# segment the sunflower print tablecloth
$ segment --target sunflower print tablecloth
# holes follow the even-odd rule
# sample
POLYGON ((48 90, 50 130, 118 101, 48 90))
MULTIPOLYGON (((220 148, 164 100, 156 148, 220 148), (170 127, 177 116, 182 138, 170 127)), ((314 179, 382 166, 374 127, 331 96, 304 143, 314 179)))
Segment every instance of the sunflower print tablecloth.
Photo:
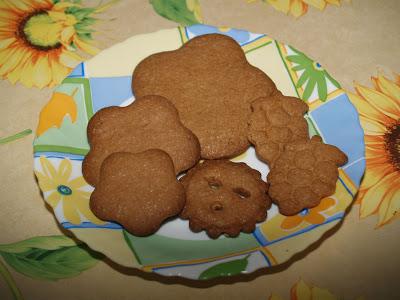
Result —
MULTIPOLYGON (((399 61, 393 53, 399 46, 397 14, 400 10, 398 1, 386 1, 381 5, 372 0, 364 1, 315 0, 205 1, 198 0, 146 1, 6 0, 0 2, 0 96, 1 210, 0 268, 1 274, 0 295, 6 299, 44 299, 57 297, 61 299, 95 299, 137 297, 153 299, 179 299, 190 293, 192 299, 229 297, 235 299, 398 299, 400 295, 396 286, 396 276, 400 261, 395 254, 398 247, 400 196, 400 160, 399 149, 400 92, 399 61), (297 85, 306 101, 315 89, 322 101, 330 96, 323 83, 328 77, 333 86, 338 84, 320 65, 327 66, 344 87, 349 98, 358 111, 364 132, 366 171, 354 204, 340 230, 311 252, 295 259, 281 268, 235 279, 196 283, 174 279, 167 280, 129 271, 111 263, 79 242, 66 237, 57 227, 38 192, 32 173, 32 131, 43 138, 46 131, 65 125, 65 113, 72 124, 83 119, 74 101, 81 91, 75 87, 53 93, 52 88, 70 74, 71 87, 83 71, 76 65, 102 49, 135 34, 175 27, 177 23, 184 25, 203 23, 216 25, 224 32, 230 31, 227 25, 271 34, 275 38, 286 41, 318 59, 319 64, 292 48, 287 58, 300 74, 297 85), (53 115, 51 123, 37 115, 48 100, 41 114, 53 115), (96 286, 96 289, 74 288, 82 286, 96 286), (384 39, 383 29, 392 39, 384 39), (220 283, 237 283, 228 286, 220 283)), ((75 200, 64 205, 64 215, 73 224, 84 218, 99 226, 104 223, 92 215, 85 205, 90 193, 81 179, 70 177, 76 167, 73 160, 63 160, 55 167, 44 158, 40 158, 41 172, 36 174, 46 191, 58 190, 47 198, 49 205, 55 207, 67 196, 73 195, 75 200)), ((309 213, 281 220, 282 228, 289 229, 308 224, 320 224, 322 215, 335 204, 328 198, 309 213)), ((237 259, 234 268, 241 269, 249 257, 245 255, 237 259)), ((77 131, 74 135, 77 141, 81 133, 77 131)), ((211 268, 209 276, 219 271, 211 268)))

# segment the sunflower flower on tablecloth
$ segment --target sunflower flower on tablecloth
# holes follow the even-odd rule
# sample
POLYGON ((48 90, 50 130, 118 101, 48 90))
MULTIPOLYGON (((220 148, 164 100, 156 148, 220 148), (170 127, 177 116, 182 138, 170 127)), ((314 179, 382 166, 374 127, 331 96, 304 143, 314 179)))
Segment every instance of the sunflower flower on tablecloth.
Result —
POLYGON ((371 77, 375 88, 369 88, 355 83, 356 94, 348 93, 351 101, 356 107, 360 115, 360 121, 365 133, 366 157, 366 171, 358 195, 357 200, 360 204, 360 217, 364 218, 377 213, 378 219, 377 227, 380 227, 396 219, 400 216, 400 77, 398 74, 395 80, 391 80, 381 74, 376 77, 371 77))
POLYGON ((94 30, 90 28, 98 20, 92 16, 102 12, 112 5, 116 0, 94 7, 83 7, 81 1, 65 0, 5 0, 0 2, 0 78, 7 79, 12 83, 21 82, 24 86, 41 88, 51 87, 59 83, 70 73, 74 66, 84 59, 83 54, 95 55, 99 50, 93 45, 92 36, 94 30))
MULTIPOLYGON (((300 279, 297 283, 293 285, 290 291, 290 300, 334 300, 343 299, 336 296, 328 290, 309 284, 300 279)), ((268 300, 285 300, 276 294, 272 294, 268 300)), ((365 300, 365 297, 359 297, 354 300, 365 300)))
MULTIPOLYGON (((332 4, 338 6, 340 5, 340 0, 261 0, 265 3, 270 4, 273 8, 286 14, 289 14, 295 17, 299 17, 307 13, 309 5, 310 5, 322 11, 328 4, 332 4)), ((248 3, 254 2, 259 0, 247 0, 248 3)))

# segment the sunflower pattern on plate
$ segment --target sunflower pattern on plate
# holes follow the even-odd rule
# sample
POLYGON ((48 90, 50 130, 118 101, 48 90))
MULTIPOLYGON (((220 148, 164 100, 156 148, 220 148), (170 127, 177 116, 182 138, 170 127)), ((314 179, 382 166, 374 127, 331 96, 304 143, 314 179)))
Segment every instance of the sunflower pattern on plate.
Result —
MULTIPOLYGON (((307 283, 300 279, 297 283, 293 285, 290 291, 290 300, 338 300, 343 298, 336 296, 328 290, 307 283)), ((269 297, 269 300, 283 300, 285 299, 274 293, 269 297)), ((365 297, 358 297, 354 300, 365 300, 365 297)))
MULTIPOLYGON (((310 5, 322 11, 326 8, 326 6, 330 4, 340 6, 340 0, 312 0, 314 1, 306 0, 262 0, 263 2, 271 5, 275 9, 288 15, 289 14, 297 18, 307 13, 309 5, 310 5)), ((247 0, 248 3, 255 2, 258 0, 247 0)))
POLYGON ((380 227, 396 219, 400 216, 400 76, 396 75, 395 80, 390 80, 381 73, 376 77, 371 77, 375 88, 370 88, 356 83, 355 87, 357 94, 349 93, 350 99, 357 109, 360 116, 360 121, 365 133, 366 157, 366 171, 358 195, 357 200, 360 204, 360 217, 363 218, 376 214, 378 215, 378 220, 377 227, 380 227))
POLYGON ((107 9, 114 1, 103 4, 96 7, 83 7, 81 1, 63 0, 5 0, 0 2, 0 78, 7 79, 13 84, 20 82, 27 87, 36 87, 40 88, 51 87, 61 82, 83 58, 82 54, 95 55, 99 50, 92 44, 92 35, 94 31, 91 27, 98 19, 92 17, 107 9))

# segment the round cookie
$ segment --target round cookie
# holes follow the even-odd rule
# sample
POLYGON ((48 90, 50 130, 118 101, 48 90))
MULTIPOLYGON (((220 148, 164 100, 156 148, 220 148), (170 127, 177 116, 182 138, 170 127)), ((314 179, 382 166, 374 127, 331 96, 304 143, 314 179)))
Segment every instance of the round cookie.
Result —
POLYGON ((267 194, 268 187, 266 183, 261 180, 261 174, 244 163, 236 163, 226 160, 210 160, 199 164, 188 172, 181 180, 185 188, 186 194, 186 203, 180 217, 184 219, 189 219, 189 225, 192 231, 198 232, 204 229, 211 238, 216 238, 222 234, 234 237, 238 235, 241 231, 248 233, 255 231, 255 224, 265 220, 267 215, 267 211, 271 205, 271 201, 267 194))
POLYGON ((176 179, 173 162, 167 153, 157 149, 152 149, 136 154, 121 152, 112 154, 105 159, 101 167, 100 180, 90 198, 90 207, 94 214, 102 220, 119 222, 125 229, 134 235, 143 236, 155 233, 165 220, 180 213, 185 203, 185 193, 182 184, 176 179))
POLYGON ((311 208, 317 206, 323 198, 334 194, 338 177, 338 167, 344 165, 347 161, 347 156, 338 148, 332 145, 324 144, 319 136, 313 136, 311 140, 290 144, 285 146, 285 150, 275 162, 268 175, 267 180, 270 185, 268 193, 274 203, 278 205, 280 213, 286 215, 294 215, 306 208, 311 208))
POLYGON ((270 166, 276 161, 283 151, 285 146, 290 143, 302 141, 307 141, 309 137, 307 121, 304 119, 304 115, 308 110, 308 105, 300 99, 293 97, 284 96, 280 93, 276 93, 275 96, 259 98, 252 103, 252 112, 249 119, 248 136, 249 140, 255 147, 256 153, 259 158, 264 161, 270 166))
POLYGON ((182 123, 194 133, 199 138, 201 149, 201 157, 205 159, 213 159, 233 157, 245 151, 250 146, 247 137, 247 119, 251 111, 250 103, 260 97, 267 97, 276 92, 276 86, 269 77, 259 69, 249 64, 241 47, 236 41, 229 37, 218 34, 209 34, 193 38, 177 50, 153 54, 139 63, 133 72, 132 87, 135 95, 139 97, 152 94, 164 96, 172 102, 178 110, 182 123))
POLYGON ((160 96, 151 95, 136 99, 136 101, 127 107, 108 107, 100 110, 92 117, 88 124, 87 133, 90 149, 83 162, 82 167, 82 172, 86 181, 95 187, 99 179, 100 167, 104 159, 113 152, 127 152, 136 153, 151 149, 160 149, 168 153, 172 159, 175 167, 175 173, 177 174, 188 169, 198 162, 200 154, 200 147, 197 137, 188 129, 182 125, 175 107, 166 99, 160 96))

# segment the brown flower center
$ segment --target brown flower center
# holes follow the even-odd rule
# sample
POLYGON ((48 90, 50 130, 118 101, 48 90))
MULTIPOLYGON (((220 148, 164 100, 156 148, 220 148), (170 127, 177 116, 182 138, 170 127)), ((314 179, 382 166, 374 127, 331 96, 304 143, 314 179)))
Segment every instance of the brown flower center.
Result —
POLYGON ((393 165, 395 169, 400 172, 400 119, 395 123, 387 127, 387 130, 384 136, 385 140, 385 148, 388 154, 390 162, 393 165))
POLYGON ((52 20, 48 14, 46 10, 38 10, 29 14, 20 21, 16 34, 19 37, 24 41, 26 45, 37 50, 44 51, 48 51, 54 49, 60 48, 61 44, 58 39, 59 25, 52 20))

